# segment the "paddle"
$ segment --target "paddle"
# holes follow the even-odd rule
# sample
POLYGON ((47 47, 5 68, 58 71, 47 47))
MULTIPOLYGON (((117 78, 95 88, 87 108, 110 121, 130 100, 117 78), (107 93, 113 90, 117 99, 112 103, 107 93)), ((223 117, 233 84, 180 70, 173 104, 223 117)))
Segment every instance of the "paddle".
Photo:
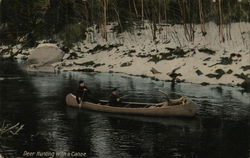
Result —
POLYGON ((129 96, 130 95, 126 95, 119 97, 119 98, 123 99, 129 96))

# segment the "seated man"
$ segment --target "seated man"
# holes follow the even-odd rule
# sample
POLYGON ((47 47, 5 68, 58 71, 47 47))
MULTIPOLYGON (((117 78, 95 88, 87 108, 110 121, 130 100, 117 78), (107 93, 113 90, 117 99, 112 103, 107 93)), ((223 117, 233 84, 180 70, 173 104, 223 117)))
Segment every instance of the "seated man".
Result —
POLYGON ((119 106, 120 103, 121 105, 121 99, 118 95, 117 89, 115 88, 114 88, 111 93, 110 97, 109 98, 109 105, 112 106, 119 106))

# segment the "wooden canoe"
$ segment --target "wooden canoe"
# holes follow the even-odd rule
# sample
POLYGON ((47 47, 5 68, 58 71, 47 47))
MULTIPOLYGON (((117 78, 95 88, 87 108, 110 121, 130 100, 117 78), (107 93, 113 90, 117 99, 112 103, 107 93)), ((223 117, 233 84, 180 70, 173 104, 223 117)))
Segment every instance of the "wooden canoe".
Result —
POLYGON ((197 113, 197 105, 188 99, 185 104, 181 104, 169 106, 165 106, 159 107, 153 106, 153 105, 147 108, 143 107, 138 108, 124 107, 116 107, 107 105, 97 104, 89 102, 84 102, 79 106, 74 95, 70 93, 66 97, 66 104, 70 106, 75 107, 91 110, 104 112, 121 114, 134 115, 154 116, 164 117, 165 116, 173 116, 192 117, 197 113))

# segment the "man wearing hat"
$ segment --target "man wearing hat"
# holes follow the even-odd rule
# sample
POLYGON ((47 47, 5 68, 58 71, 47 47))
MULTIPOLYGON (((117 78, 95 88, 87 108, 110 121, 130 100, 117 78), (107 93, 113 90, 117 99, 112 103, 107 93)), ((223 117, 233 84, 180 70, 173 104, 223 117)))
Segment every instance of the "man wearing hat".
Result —
POLYGON ((118 95, 118 92, 116 88, 114 88, 111 93, 110 97, 109 98, 109 105, 112 106, 119 106, 121 103, 121 99, 118 95))
POLYGON ((86 86, 84 81, 79 81, 79 86, 76 92, 76 98, 77 102, 79 105, 80 107, 81 105, 82 102, 87 100, 89 99, 89 95, 91 92, 86 86))

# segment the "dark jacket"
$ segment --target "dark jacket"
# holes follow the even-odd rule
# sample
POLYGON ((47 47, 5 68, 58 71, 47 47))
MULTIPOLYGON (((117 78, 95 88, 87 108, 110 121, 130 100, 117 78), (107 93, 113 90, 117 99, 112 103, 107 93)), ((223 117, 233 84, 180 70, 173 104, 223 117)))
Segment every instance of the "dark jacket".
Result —
POLYGON ((111 94, 109 98, 109 105, 112 106, 119 106, 121 102, 122 101, 116 101, 120 98, 119 97, 118 95, 111 94))
POLYGON ((86 86, 80 87, 82 86, 79 86, 76 92, 76 98, 78 105, 80 102, 81 101, 85 101, 89 100, 89 94, 91 94, 91 92, 86 86))

